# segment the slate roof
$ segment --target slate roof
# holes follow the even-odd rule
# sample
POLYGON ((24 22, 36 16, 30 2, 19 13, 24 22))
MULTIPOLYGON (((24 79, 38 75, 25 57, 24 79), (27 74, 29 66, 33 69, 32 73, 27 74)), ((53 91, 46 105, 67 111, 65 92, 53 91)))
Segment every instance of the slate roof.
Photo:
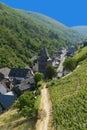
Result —
POLYGON ((9 74, 9 77, 15 77, 26 78, 26 77, 31 75, 31 70, 29 69, 24 69, 16 68, 12 68, 9 74))
POLYGON ((16 96, 8 95, 7 95, 0 94, 0 104, 4 107, 2 108, 6 109, 12 106, 12 105, 16 99, 16 96))
POLYGON ((31 86, 34 85, 34 78, 30 78, 25 80, 24 81, 17 85, 16 84, 16 88, 18 86, 21 91, 24 91, 30 89, 31 86))
POLYGON ((21 91, 25 91, 30 89, 30 84, 21 84, 18 86, 21 91))

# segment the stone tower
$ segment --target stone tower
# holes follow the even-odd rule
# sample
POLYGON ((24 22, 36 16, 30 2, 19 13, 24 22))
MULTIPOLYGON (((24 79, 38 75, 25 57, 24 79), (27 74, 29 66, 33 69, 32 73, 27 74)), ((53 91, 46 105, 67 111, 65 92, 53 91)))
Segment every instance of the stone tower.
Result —
POLYGON ((49 63, 50 64, 52 65, 52 61, 48 54, 47 49, 44 47, 42 51, 39 59, 38 68, 40 72, 44 74, 45 78, 46 76, 46 67, 49 63))

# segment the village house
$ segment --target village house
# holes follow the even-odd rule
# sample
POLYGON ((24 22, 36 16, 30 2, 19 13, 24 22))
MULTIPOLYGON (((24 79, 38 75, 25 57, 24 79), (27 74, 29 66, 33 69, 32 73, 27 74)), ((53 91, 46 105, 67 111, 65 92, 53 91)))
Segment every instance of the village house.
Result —
POLYGON ((9 109, 13 104, 17 98, 16 97, 12 91, 4 94, 0 94, 0 113, 1 113, 5 110, 9 109))
POLYGON ((21 94, 22 94, 27 91, 30 91, 35 90, 35 85, 34 78, 32 77, 27 79, 26 79, 23 81, 19 83, 21 84, 16 84, 15 87, 12 88, 12 90, 18 98, 21 94))
POLYGON ((67 57, 73 57, 74 53, 75 55, 76 48, 73 46, 69 47, 67 49, 67 55, 66 53, 67 57))
POLYGON ((6 68, 1 68, 0 71, 1 74, 3 74, 4 78, 8 79, 10 77, 8 77, 10 70, 9 68, 5 67, 6 68))
POLYGON ((19 82, 16 84, 18 84, 22 81, 23 81, 28 78, 33 77, 33 73, 31 69, 27 69, 23 68, 25 69, 16 68, 12 68, 9 74, 10 81, 11 80, 16 82, 14 83, 19 82))
POLYGON ((53 53, 52 57, 52 61, 56 61, 57 59, 57 61, 60 59, 60 55, 58 51, 57 51, 53 53))
POLYGON ((18 68, 12 68, 9 74, 9 77, 12 82, 13 82, 14 86, 12 89, 12 90, 17 96, 17 97, 24 93, 25 92, 30 90, 34 90, 34 85, 35 85, 34 81, 34 77, 33 73, 31 69, 25 69, 27 68, 22 69, 18 68))
POLYGON ((61 47, 57 49, 59 50, 57 51, 59 55, 61 55, 64 48, 61 47))
POLYGON ((0 81, 0 94, 4 94, 10 91, 12 91, 10 90, 14 87, 12 83, 9 79, 5 79, 4 77, 4 79, 0 81))
POLYGON ((4 94, 10 91, 12 88, 13 87, 11 81, 10 81, 8 76, 10 71, 10 69, 6 67, 5 68, 1 68, 0 71, 0 94, 4 94))
POLYGON ((22 94, 27 91, 33 90, 35 89, 34 86, 35 88, 34 83, 35 85, 34 80, 33 73, 31 69, 23 69, 17 68, 13 68, 9 71, 11 72, 8 74, 9 79, 5 79, 5 77, 2 81, 1 79, 0 86, 0 113, 4 111, 5 110, 10 108, 17 98, 18 97, 22 94))
POLYGON ((7 92, 7 88, 0 83, 0 94, 3 94, 7 92))

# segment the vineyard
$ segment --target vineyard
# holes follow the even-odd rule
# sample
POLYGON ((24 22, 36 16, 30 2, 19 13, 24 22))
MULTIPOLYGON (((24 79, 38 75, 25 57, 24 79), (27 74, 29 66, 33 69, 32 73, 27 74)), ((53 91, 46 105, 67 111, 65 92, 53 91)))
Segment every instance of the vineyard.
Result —
MULTIPOLYGON (((55 130, 87 130, 87 59, 85 59, 85 60, 81 62, 79 67, 70 75, 57 81, 52 81, 48 83, 49 87, 49 89, 53 106, 53 119, 54 117, 53 125, 55 126, 55 130)), ((82 56, 83 51, 80 52, 82 53, 78 56, 80 59, 80 55, 82 56)), ((77 58, 77 53, 76 56, 77 58)))

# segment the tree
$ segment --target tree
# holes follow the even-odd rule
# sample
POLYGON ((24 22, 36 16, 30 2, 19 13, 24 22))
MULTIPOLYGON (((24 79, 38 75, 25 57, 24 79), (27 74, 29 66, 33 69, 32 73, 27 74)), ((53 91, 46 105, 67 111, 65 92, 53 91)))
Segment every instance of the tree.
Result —
POLYGON ((74 70, 77 64, 76 59, 72 58, 67 58, 64 63, 64 69, 72 71, 74 70))
POLYGON ((50 65, 47 65, 46 70, 46 75, 48 79, 53 79, 51 78, 56 77, 57 73, 54 67, 50 65))
POLYGON ((14 106, 16 107, 22 116, 26 117, 30 117, 30 118, 34 116, 35 114, 35 98, 33 93, 31 92, 27 92, 25 93, 19 97, 17 101, 14 106))
POLYGON ((36 86, 38 82, 44 79, 44 77, 43 73, 37 72, 36 72, 34 76, 34 79, 36 84, 36 86))

